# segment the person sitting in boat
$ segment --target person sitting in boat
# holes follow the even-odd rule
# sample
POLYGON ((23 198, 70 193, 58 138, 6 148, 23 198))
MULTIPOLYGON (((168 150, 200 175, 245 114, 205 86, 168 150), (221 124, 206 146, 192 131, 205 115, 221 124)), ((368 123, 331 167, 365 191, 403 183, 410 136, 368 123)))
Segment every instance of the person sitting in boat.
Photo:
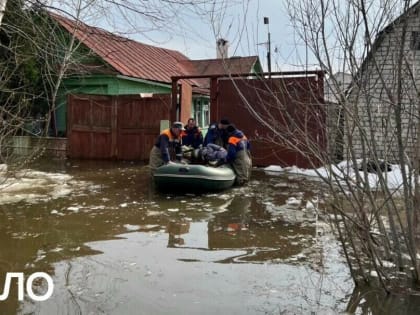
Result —
POLYGON ((205 138, 204 141, 203 145, 206 146, 210 143, 218 145, 227 148, 227 141, 228 139, 226 129, 229 126, 230 122, 228 119, 224 118, 222 119, 221 119, 219 123, 213 123, 210 125, 205 138))
POLYGON ((180 122, 174 122, 170 128, 162 131, 160 135, 158 136, 154 145, 150 152, 149 165, 152 173, 159 167, 165 164, 171 163, 171 156, 175 155, 176 161, 181 161, 182 157, 181 140, 181 132, 183 128, 183 124, 180 122))
POLYGON ((228 153, 226 159, 231 165, 236 174, 236 185, 243 185, 249 181, 251 173, 252 164, 250 152, 250 144, 248 140, 242 131, 238 130, 235 126, 231 124, 226 129, 228 136, 228 153))
POLYGON ((226 163, 227 151, 227 150, 220 146, 212 143, 211 143, 201 149, 201 156, 203 160, 208 162, 210 165, 215 166, 219 166, 226 163))
POLYGON ((188 146, 193 148, 196 149, 200 147, 203 143, 203 136, 200 128, 196 125, 196 120, 195 122, 194 118, 189 118, 187 124, 182 132, 182 143, 184 146, 188 146))

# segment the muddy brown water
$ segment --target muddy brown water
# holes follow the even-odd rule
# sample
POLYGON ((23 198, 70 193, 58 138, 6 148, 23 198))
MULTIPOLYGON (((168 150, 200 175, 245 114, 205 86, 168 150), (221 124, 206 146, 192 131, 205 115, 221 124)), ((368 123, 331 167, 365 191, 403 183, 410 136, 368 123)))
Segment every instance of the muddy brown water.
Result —
MULTIPOLYGON (((322 197, 319 183, 308 181, 300 177, 268 175, 261 170, 254 170, 252 180, 248 186, 209 194, 176 193, 158 193, 151 184, 147 168, 141 164, 88 161, 43 161, 31 166, 43 174, 58 173, 68 176, 62 179, 56 176, 53 182, 46 180, 25 188, 26 197, 21 197, 22 190, 4 198, 0 207, 0 291, 7 272, 24 272, 26 277, 35 272, 46 272, 53 277, 54 293, 47 301, 36 302, 26 297, 24 301, 18 301, 16 283, 6 301, 0 301, 0 314, 338 314, 350 310, 360 314, 418 314, 417 300, 409 301, 394 297, 383 304, 384 297, 354 289, 338 244, 329 231, 328 227, 306 203, 316 195, 322 197), (287 204, 291 197, 301 200, 301 205, 287 204)), ((46 284, 33 283, 41 296, 46 284)))

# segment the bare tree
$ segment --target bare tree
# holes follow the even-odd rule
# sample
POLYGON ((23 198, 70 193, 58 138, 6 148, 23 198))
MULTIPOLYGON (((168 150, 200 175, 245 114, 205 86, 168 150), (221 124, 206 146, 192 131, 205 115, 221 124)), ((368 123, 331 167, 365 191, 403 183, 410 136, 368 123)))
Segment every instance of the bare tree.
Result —
MULTIPOLYGON (((20 0, 7 3, 5 18, 1 26, 2 39, 0 43, 4 58, 0 60, 2 64, 2 76, 0 91, 2 97, 1 116, 0 153, 2 161, 9 164, 16 161, 16 156, 11 156, 10 143, 11 136, 28 134, 34 137, 58 135, 55 125, 55 113, 60 104, 59 96, 66 92, 62 81, 80 71, 84 74, 82 56, 93 56, 75 36, 78 26, 83 27, 83 23, 98 24, 113 28, 114 33, 126 35, 141 34, 145 36, 151 32, 164 29, 170 34, 187 25, 179 19, 190 14, 204 14, 209 9, 207 1, 197 0, 192 1, 180 0, 143 1, 87 0, 64 1, 60 0, 20 0), (51 18, 51 14, 57 14, 75 21, 73 31, 64 31, 58 23, 51 18)), ((43 141, 39 142, 31 154, 34 159, 44 151, 43 141)), ((213 5, 224 1, 213 1, 213 5)), ((214 10, 214 5, 209 8, 214 10)))
MULTIPOLYGON (((327 78, 325 82, 327 90, 333 94, 333 102, 316 102, 318 90, 313 89, 314 98, 291 109, 289 100, 294 98, 298 85, 282 88, 283 97, 274 89, 270 99, 260 97, 260 104, 250 104, 243 95, 243 100, 252 115, 271 131, 268 141, 276 145, 280 144, 310 158, 315 168, 322 164, 323 168, 316 170, 330 191, 330 206, 334 225, 354 280, 356 284, 377 283, 388 291, 407 286, 407 278, 420 282, 420 266, 418 256, 420 196, 418 181, 419 165, 419 98, 417 82, 418 62, 417 50, 418 44, 417 30, 420 23, 418 4, 411 6, 411 1, 374 1, 305 0, 301 1, 287 1, 287 9, 294 27, 300 38, 300 43, 309 49, 327 78), (319 144, 318 138, 314 136, 311 126, 325 131, 324 137, 329 139, 330 148, 339 148, 340 156, 350 163, 335 164, 338 157, 319 144), (392 181, 391 162, 401 166, 402 183, 399 187, 391 186, 392 181), (346 86, 339 76, 334 76, 337 72, 349 74, 352 85, 346 86)), ((301 88, 311 88, 309 83, 302 83, 301 88)), ((267 85, 267 91, 273 87, 267 85)))

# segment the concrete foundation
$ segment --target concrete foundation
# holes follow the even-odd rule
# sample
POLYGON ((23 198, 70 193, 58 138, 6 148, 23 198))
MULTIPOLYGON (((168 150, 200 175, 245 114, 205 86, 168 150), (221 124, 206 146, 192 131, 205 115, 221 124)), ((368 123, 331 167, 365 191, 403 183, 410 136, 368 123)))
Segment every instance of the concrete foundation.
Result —
POLYGON ((45 137, 19 136, 15 136, 10 139, 8 147, 14 154, 19 155, 37 155, 45 157, 67 158, 67 145, 68 141, 67 138, 45 137))

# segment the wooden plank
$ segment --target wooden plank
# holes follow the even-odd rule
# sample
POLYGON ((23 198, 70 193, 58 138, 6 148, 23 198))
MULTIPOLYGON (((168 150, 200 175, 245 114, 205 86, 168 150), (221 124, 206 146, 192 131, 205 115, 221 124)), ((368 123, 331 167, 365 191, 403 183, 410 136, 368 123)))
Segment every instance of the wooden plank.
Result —
POLYGON ((111 127, 93 126, 88 126, 84 125, 74 124, 72 127, 72 131, 75 132, 93 132, 106 133, 110 133, 112 132, 112 128, 111 127))
POLYGON ((210 114, 210 123, 215 122, 222 118, 220 113, 219 112, 219 107, 217 94, 218 82, 217 78, 212 78, 210 82, 210 109, 211 107, 210 114))
POLYGON ((170 116, 169 120, 173 122, 177 120, 178 119, 177 115, 178 101, 178 81, 176 80, 172 80, 172 95, 170 111, 170 116))
POLYGON ((116 158, 118 157, 118 143, 117 145, 118 137, 118 98, 115 96, 112 97, 111 114, 111 157, 116 158))
POLYGON ((181 91, 182 89, 181 98, 181 102, 179 120, 185 124, 190 117, 191 117, 192 97, 192 86, 186 82, 184 80, 181 85, 181 91))

